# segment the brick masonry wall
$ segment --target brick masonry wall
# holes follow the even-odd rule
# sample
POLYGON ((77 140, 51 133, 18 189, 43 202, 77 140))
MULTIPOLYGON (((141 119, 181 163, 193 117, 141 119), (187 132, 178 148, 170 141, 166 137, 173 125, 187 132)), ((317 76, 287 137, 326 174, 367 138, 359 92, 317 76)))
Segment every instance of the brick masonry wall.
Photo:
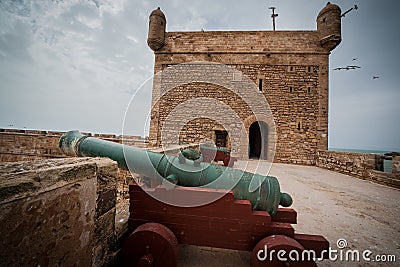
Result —
POLYGON ((318 122, 319 116, 323 117, 327 115, 325 108, 320 115, 319 106, 319 74, 320 70, 318 65, 299 65, 295 66, 283 65, 241 65, 235 67, 241 71, 257 84, 260 77, 263 77, 263 94, 271 108, 276 126, 277 136, 277 143, 275 157, 275 162, 315 165, 315 156, 320 144, 320 147, 325 148, 325 138, 321 136, 321 129, 327 129, 326 125, 321 126, 318 122), (293 70, 289 71, 292 66, 293 70))
POLYGON ((373 170, 372 169, 369 173, 368 180, 372 181, 376 183, 382 184, 388 186, 400 189, 400 176, 393 173, 389 173, 373 170))
POLYGON ((115 231, 115 219, 117 164, 109 159, 69 158, 7 163, 0 163, 0 222, 2 226, 0 232, 2 238, 0 242, 0 266, 105 266, 112 260, 114 244, 116 240, 115 231))
MULTIPOLYGON (((189 143, 198 143, 204 139, 216 139, 213 135, 215 130, 227 130, 231 138, 233 137, 233 131, 241 131, 235 127, 236 122, 234 118, 229 117, 229 111, 222 110, 219 108, 206 106, 197 100, 192 108, 196 110, 184 109, 179 107, 180 111, 177 115, 169 118, 170 124, 177 125, 189 115, 193 115, 198 114, 195 117, 207 114, 207 118, 198 118, 190 121, 185 124, 179 133, 179 141, 183 141, 189 143), (224 126, 217 122, 218 120, 221 122, 220 117, 224 117, 224 126)), ((191 83, 184 86, 179 86, 165 94, 161 100, 159 120, 164 123, 167 118, 177 106, 192 98, 212 98, 231 108, 238 115, 238 119, 243 121, 253 113, 244 101, 238 96, 234 94, 228 89, 215 85, 204 83, 191 83), (181 94, 184 89, 185 93, 181 94)), ((239 152, 234 146, 232 153, 235 154, 239 152)), ((162 128, 159 128, 159 135, 161 136, 162 128)), ((241 140, 235 140, 237 144, 241 140)), ((231 148, 229 142, 227 147, 231 148)))
POLYGON ((358 177, 362 179, 367 179, 370 170, 373 170, 375 167, 375 155, 373 154, 354 153, 333 151, 318 151, 318 156, 316 166, 330 170, 354 176, 358 177))
POLYGON ((305 53, 309 52, 314 53, 318 52, 323 53, 327 52, 319 45, 319 35, 317 31, 228 31, 207 31, 203 32, 167 32, 164 47, 157 51, 157 53, 201 53, 208 52, 215 53, 220 52, 249 53, 260 52, 264 53, 268 52, 283 53, 292 52, 305 53))
MULTIPOLYGON (((27 130, 11 129, 0 129, 0 162, 34 161, 35 160, 57 158, 65 158, 65 157, 58 147, 58 143, 60 136, 65 132, 27 130)), ((106 134, 99 134, 83 133, 85 134, 106 140, 142 148, 146 148, 148 143, 148 138, 142 138, 139 136, 125 136, 106 134)), ((117 180, 117 199, 118 203, 122 203, 123 200, 128 197, 128 185, 134 181, 132 174, 128 171, 118 169, 117 180)), ((139 177, 140 176, 134 173, 135 177, 139 177)))
POLYGON ((29 130, 0 129, 0 162, 7 162, 39 159, 44 158, 55 158, 64 157, 58 147, 58 141, 62 133, 58 132, 37 131, 29 130))
MULTIPOLYGON (((60 158, 65 157, 58 147, 58 143, 60 136, 65 132, 29 130, 9 129, 0 129, 0 162, 8 162, 54 158, 60 158)), ((111 141, 139 147, 147 147, 147 139, 143 139, 138 136, 122 136, 106 134, 99 134, 83 133, 95 137, 111 141)))
POLYGON ((377 156, 373 154, 356 153, 332 151, 318 151, 318 157, 316 162, 316 166, 326 169, 342 173, 359 178, 375 182, 381 184, 397 188, 400 188, 400 175, 398 169, 400 165, 399 161, 400 157, 393 157, 393 169, 392 173, 388 173, 375 170, 376 161, 379 160, 377 156))
MULTIPOLYGON (((273 114, 276 126, 276 147, 275 162, 279 162, 314 165, 317 150, 327 150, 328 118, 328 80, 329 52, 320 47, 318 31, 281 31, 273 32, 261 31, 249 32, 234 31, 230 32, 179 32, 167 33, 166 45, 155 53, 155 74, 159 71, 178 64, 197 61, 202 62, 212 62, 224 64, 241 72, 251 79, 257 89, 260 78, 264 80, 262 93, 268 102, 273 114), (299 121, 301 126, 298 131, 299 121)), ((239 101, 231 101, 235 96, 213 84, 202 85, 194 95, 192 84, 178 87, 174 95, 169 94, 164 101, 153 102, 152 117, 150 128, 150 144, 160 146, 161 130, 165 119, 171 109, 190 97, 203 96, 207 94, 211 97, 217 94, 217 99, 229 105, 233 102, 232 108, 236 111, 241 110, 238 114, 243 123, 245 119, 241 113, 248 113, 248 108, 239 101)), ((199 138, 212 136, 210 122, 204 119, 204 128, 195 130, 199 138)), ((243 151, 238 151, 238 157, 246 159, 248 140, 246 144, 238 144, 243 151)), ((183 141, 193 140, 193 133, 183 131, 180 135, 183 141)), ((159 97, 160 93, 153 87, 153 99, 159 97)), ((191 123, 186 128, 196 129, 191 123)), ((224 114, 220 114, 221 120, 225 119, 224 114)), ((163 79, 161 83, 169 83, 163 79)))

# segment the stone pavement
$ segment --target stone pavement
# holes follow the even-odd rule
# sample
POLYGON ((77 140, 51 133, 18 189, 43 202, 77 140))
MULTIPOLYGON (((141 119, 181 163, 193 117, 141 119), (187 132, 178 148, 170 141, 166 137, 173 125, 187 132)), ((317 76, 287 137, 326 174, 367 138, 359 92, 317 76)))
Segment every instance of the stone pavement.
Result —
MULTIPOLYGON (((347 241, 348 247, 341 251, 345 252, 349 249, 363 251, 367 249, 372 251, 371 260, 376 254, 396 255, 396 263, 359 262, 331 261, 324 261, 317 264, 321 266, 398 266, 400 259, 400 223, 399 219, 400 191, 398 190, 316 167, 284 164, 273 164, 269 175, 275 176, 279 179, 282 191, 291 194, 294 200, 293 207, 298 213, 298 224, 294 226, 297 233, 316 234, 322 235, 328 239, 333 249, 337 249, 336 243, 339 238, 347 241)), ((248 252, 243 252, 221 249, 180 245, 180 251, 179 266, 191 266, 195 267, 206 266, 249 266, 250 256, 248 252)), ((268 168, 266 163, 261 163, 256 171, 264 175, 268 168)), ((256 168, 257 161, 250 161, 246 169, 253 172, 256 168)), ((243 168, 244 162, 237 162, 237 168, 243 168)))

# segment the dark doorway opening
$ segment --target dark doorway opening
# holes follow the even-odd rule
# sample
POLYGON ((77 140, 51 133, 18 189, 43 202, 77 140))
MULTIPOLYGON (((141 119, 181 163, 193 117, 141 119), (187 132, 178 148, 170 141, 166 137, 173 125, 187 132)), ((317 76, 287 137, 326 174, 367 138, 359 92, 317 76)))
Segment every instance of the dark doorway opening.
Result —
POLYGON ((216 138, 215 143, 217 147, 227 147, 227 138, 228 134, 227 131, 224 131, 216 130, 215 133, 216 138))
POLYGON ((255 121, 257 122, 252 123, 249 129, 249 158, 262 159, 264 160, 267 159, 267 155, 268 135, 268 126, 266 123, 259 121, 255 121))

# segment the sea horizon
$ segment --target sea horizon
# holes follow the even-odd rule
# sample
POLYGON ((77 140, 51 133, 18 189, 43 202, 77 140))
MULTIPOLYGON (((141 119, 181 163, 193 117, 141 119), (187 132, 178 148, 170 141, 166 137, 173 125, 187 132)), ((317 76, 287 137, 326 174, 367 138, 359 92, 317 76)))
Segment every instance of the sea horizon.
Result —
POLYGON ((328 150, 329 151, 349 152, 360 153, 379 154, 383 154, 391 152, 400 152, 400 149, 391 149, 393 150, 387 149, 378 150, 376 149, 366 149, 348 148, 343 148, 329 147, 328 150))

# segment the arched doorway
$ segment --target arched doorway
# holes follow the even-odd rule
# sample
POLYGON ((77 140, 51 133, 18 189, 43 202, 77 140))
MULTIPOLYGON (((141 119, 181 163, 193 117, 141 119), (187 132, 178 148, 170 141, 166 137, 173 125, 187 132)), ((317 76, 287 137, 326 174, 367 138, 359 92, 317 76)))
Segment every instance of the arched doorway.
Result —
POLYGON ((260 121, 256 121, 250 125, 249 132, 249 158, 263 159, 267 159, 268 136, 268 125, 264 122, 260 121))

